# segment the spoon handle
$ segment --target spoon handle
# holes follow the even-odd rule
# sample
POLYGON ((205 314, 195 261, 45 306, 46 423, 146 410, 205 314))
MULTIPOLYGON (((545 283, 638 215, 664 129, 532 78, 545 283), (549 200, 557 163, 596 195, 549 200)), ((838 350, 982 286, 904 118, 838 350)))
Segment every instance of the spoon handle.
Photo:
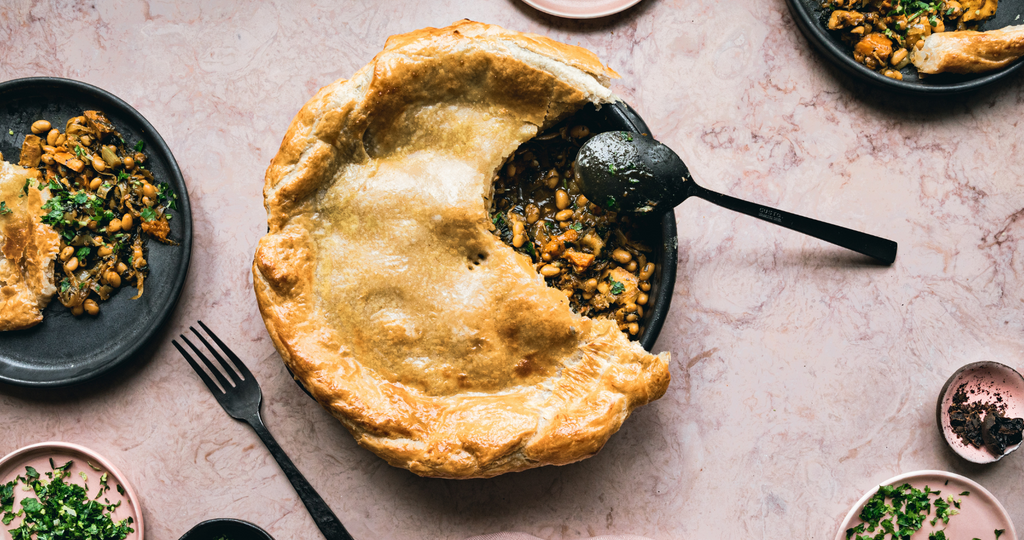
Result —
POLYGON ((708 190, 698 185, 691 180, 688 187, 688 196, 695 196, 723 207, 811 236, 874 258, 888 265, 894 262, 897 251, 896 242, 857 231, 753 203, 708 190))

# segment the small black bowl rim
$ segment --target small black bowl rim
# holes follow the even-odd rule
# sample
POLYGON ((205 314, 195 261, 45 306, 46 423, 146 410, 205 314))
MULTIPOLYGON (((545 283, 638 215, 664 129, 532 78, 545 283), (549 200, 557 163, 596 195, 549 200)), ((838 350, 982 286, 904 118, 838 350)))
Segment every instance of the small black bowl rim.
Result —
POLYGON ((803 0, 786 0, 797 25, 808 40, 825 56, 849 75, 878 87, 904 94, 923 96, 943 96, 960 94, 972 91, 1009 76, 1024 67, 1024 57, 1003 69, 979 75, 973 78, 945 84, 935 84, 901 81, 889 78, 862 65, 854 60, 849 51, 835 42, 828 32, 808 10, 803 0))
POLYGON ((260 538, 254 539, 247 537, 243 539, 231 539, 234 540, 274 540, 272 536, 260 527, 250 522, 244 520, 233 518, 214 518, 201 522, 194 526, 187 532, 181 536, 179 540, 215 540, 214 536, 199 536, 209 531, 213 534, 226 534, 223 532, 218 532, 219 529, 230 528, 234 527, 241 531, 260 535, 260 538))

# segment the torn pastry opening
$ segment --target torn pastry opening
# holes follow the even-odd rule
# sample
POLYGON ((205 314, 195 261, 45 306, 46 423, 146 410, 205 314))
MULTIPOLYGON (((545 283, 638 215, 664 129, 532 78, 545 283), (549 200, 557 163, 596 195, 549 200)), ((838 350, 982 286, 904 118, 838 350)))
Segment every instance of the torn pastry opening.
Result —
POLYGON ((609 318, 615 321, 621 331, 635 339, 642 333, 645 310, 649 310, 651 283, 656 268, 654 251, 646 241, 642 222, 591 202, 581 193, 574 174, 574 163, 579 149, 596 131, 579 115, 574 115, 543 131, 513 152, 493 175, 489 212, 491 232, 528 259, 550 287, 560 290, 568 297, 574 313, 592 318, 609 318))

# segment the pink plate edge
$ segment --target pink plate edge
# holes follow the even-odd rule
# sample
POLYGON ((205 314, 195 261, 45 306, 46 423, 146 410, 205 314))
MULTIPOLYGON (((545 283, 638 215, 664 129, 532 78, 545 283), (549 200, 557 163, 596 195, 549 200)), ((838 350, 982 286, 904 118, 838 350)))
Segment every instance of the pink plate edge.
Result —
POLYGON ((136 519, 134 523, 139 540, 143 540, 145 536, 144 522, 140 501, 134 489, 123 473, 105 458, 96 452, 86 447, 77 444, 58 441, 47 441, 26 446, 11 452, 0 459, 0 468, 26 454, 48 449, 57 449, 84 454, 95 461, 115 478, 117 479, 127 494, 136 519))
POLYGON ((561 8, 557 7, 558 0, 521 0, 526 4, 542 12, 559 17, 574 19, 592 19, 604 17, 618 13, 638 4, 642 0, 620 0, 619 3, 610 8, 597 12, 590 12, 580 13, 569 11, 560 11, 561 8))
POLYGON ((939 470, 919 470, 901 474, 879 483, 865 493, 851 508, 841 523, 834 540, 845 540, 845 532, 852 520, 858 515, 860 510, 870 497, 876 493, 879 486, 895 484, 917 476, 932 475, 942 476, 961 481, 989 497, 995 504, 997 508, 1006 518, 1009 524, 1008 539, 1016 539, 1017 537, 1014 524, 1005 508, 995 496, 985 488, 973 480, 958 474, 939 470))

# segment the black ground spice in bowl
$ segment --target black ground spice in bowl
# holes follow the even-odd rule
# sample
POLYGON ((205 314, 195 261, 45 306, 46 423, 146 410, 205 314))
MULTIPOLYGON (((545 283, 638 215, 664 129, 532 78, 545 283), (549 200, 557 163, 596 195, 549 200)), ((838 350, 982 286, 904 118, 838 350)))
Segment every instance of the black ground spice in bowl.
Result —
POLYGON ((979 362, 962 367, 947 381, 940 394, 937 410, 939 428, 952 449, 963 458, 976 463, 992 463, 1015 449, 1021 444, 1024 427, 1024 394, 1024 378, 1010 367, 996 362, 979 362))

